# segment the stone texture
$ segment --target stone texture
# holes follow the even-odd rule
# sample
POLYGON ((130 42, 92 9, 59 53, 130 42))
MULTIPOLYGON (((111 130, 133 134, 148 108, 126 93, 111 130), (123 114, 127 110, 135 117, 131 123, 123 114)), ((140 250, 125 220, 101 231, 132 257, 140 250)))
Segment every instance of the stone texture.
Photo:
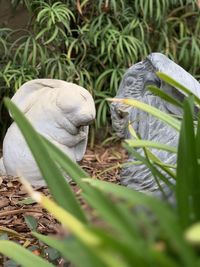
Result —
MULTIPOLYGON (((37 79, 25 83, 16 93, 13 97, 12 100, 28 118, 37 131, 47 138, 56 145, 74 161, 80 161, 84 155, 86 149, 88 132, 88 126, 95 118, 95 107, 93 99, 90 93, 85 89, 75 84, 66 82, 61 80, 51 79, 37 79)), ((7 132, 3 142, 3 157, 0 163, 1 173, 16 176, 20 174, 27 178, 34 186, 43 186, 45 183, 25 141, 15 122, 13 122, 7 132)))
MULTIPOLYGON (((155 85, 165 92, 182 101, 184 97, 184 93, 170 86, 162 81, 156 76, 155 72, 160 71, 170 76, 183 85, 196 95, 200 97, 200 84, 189 73, 162 54, 158 53, 152 53, 144 60, 134 65, 127 70, 122 80, 117 93, 116 98, 132 98, 151 105, 167 113, 177 115, 181 115, 181 110, 178 108, 164 101, 147 90, 147 85, 155 85)), ((149 114, 142 111, 141 110, 118 103, 111 103, 111 110, 112 124, 119 137, 127 139, 133 138, 128 131, 127 126, 130 121, 137 134, 144 140, 149 140, 166 144, 173 146, 177 146, 178 140, 178 133, 170 127, 149 114)), ((121 183, 125 185, 133 188, 139 191, 150 193, 160 196, 161 192, 149 169, 143 165, 130 165, 122 169, 121 176, 121 183)), ((152 149, 151 151, 164 162, 167 164, 176 164, 176 158, 175 154, 163 151, 152 149)), ((164 190, 167 195, 170 196, 171 192, 167 186, 164 186, 164 190)), ((129 161, 133 161, 133 157, 129 155, 129 161)), ((137 149, 138 152, 142 153, 142 149, 137 149)))

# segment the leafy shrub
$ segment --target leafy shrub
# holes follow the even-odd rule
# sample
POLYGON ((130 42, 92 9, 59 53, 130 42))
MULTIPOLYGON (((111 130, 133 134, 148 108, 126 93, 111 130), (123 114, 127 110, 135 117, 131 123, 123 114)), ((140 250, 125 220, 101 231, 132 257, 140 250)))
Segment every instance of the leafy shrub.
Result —
POLYGON ((13 93, 21 84, 30 79, 45 77, 62 79, 82 85, 92 93, 95 99, 97 107, 97 118, 96 129, 109 124, 109 119, 107 115, 109 109, 105 98, 114 96, 125 69, 153 51, 163 52, 185 68, 197 77, 199 72, 200 50, 200 18, 198 8, 194 0, 159 0, 155 1, 151 0, 146 1, 140 0, 131 1, 127 0, 101 0, 97 2, 90 0, 80 1, 64 0, 60 1, 56 0, 9 0, 16 14, 20 5, 24 5, 29 15, 30 20, 26 29, 13 30, 4 28, 0 28, 0 52, 1 56, 0 63, 0 87, 2 94, 8 95, 7 91, 13 93))
MULTIPOLYGON (((199 178, 199 152, 200 122, 198 122, 197 131, 193 119, 193 102, 199 105, 200 99, 191 97, 185 99, 183 106, 184 113, 182 124, 177 119, 154 108, 130 99, 118 100, 128 104, 133 105, 157 116, 180 132, 180 137, 177 155, 177 173, 175 173, 176 185, 172 187, 176 194, 177 206, 171 206, 170 203, 163 202, 145 194, 114 184, 89 178, 87 174, 56 147, 36 132, 24 116, 10 100, 6 99, 6 105, 22 132, 45 179, 53 197, 53 201, 38 192, 34 192, 27 182, 23 182, 32 198, 39 202, 45 209, 53 214, 71 234, 60 240, 34 232, 32 234, 41 241, 58 250, 64 258, 69 260, 76 266, 84 267, 103 266, 118 267, 137 266, 147 266, 176 267, 180 266, 195 267, 200 266, 199 244, 200 245, 199 225, 200 209, 198 202, 200 193, 199 178), (95 211, 104 224, 104 228, 93 225, 88 219, 87 215, 77 201, 65 179, 62 175, 59 167, 69 174, 80 188, 84 199, 95 211)), ((52 266, 51 264, 33 254, 22 247, 10 241, 0 241, 0 252, 6 255, 25 267, 40 266, 52 266)), ((156 144, 145 143, 145 149, 150 168, 157 169, 159 175, 158 163, 150 152, 149 147, 156 144)), ((170 84, 180 86, 176 82, 163 76, 170 84)), ((167 149, 161 144, 157 144, 157 149, 167 149)), ((142 156, 137 156, 139 160, 143 161, 142 156)), ((176 154, 176 149, 168 147, 174 151, 176 154)), ((181 89, 187 91, 182 85, 181 89)), ((137 142, 142 140, 134 140, 137 142)))

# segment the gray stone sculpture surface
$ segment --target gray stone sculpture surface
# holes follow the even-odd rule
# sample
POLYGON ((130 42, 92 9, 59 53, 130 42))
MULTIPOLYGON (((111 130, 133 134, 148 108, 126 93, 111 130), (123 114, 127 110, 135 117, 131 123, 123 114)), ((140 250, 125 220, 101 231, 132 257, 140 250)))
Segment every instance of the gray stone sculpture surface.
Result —
MULTIPOLYGON (((179 91, 162 81, 156 76, 155 72, 159 71, 168 75, 189 89, 200 98, 200 85, 197 80, 182 68, 162 54, 158 53, 152 53, 144 60, 134 65, 127 70, 122 80, 117 93, 116 98, 132 98, 151 105, 165 112, 176 115, 181 115, 181 110, 163 100, 159 97, 154 95, 147 89, 147 85, 155 85, 175 98, 181 100, 184 98, 184 93, 179 91)), ((113 127, 119 137, 126 139, 132 139, 127 127, 129 120, 137 134, 144 140, 149 140, 167 144, 173 146, 177 146, 178 140, 178 133, 168 125, 163 123, 154 117, 138 109, 115 102, 111 104, 111 114, 113 127)), ((155 195, 160 196, 161 192, 160 192, 157 184, 148 168, 143 165, 130 165, 123 168, 121 174, 121 182, 122 184, 143 192, 152 193, 155 195)), ((163 151, 152 149, 151 151, 164 162, 167 164, 176 164, 176 158, 175 154, 163 151)), ((167 195, 170 196, 170 191, 168 187, 164 186, 164 190, 167 195)), ((133 157, 129 156, 129 161, 133 161, 133 157)), ((138 148, 138 152, 142 152, 142 150, 138 148)))
MULTIPOLYGON (((88 126, 95 118, 95 107, 93 99, 90 93, 85 89, 75 84, 66 82, 61 80, 51 79, 37 79, 25 83, 16 93, 11 100, 16 104, 29 120, 38 132, 40 133, 56 145, 74 161, 80 161, 84 155, 86 149, 88 132, 88 126)), ((15 176, 20 174, 27 178, 32 185, 37 186, 41 186, 46 185, 39 170, 23 137, 15 122, 13 122, 7 132, 3 142, 3 156, 0 162, 0 173, 15 176)))

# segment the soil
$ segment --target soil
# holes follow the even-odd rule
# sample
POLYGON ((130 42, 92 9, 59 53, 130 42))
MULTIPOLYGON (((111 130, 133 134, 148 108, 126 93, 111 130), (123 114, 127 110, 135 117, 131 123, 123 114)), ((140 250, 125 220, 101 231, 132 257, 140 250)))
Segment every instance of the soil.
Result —
MULTIPOLYGON (((48 235, 50 234, 59 235, 64 233, 57 221, 40 206, 36 203, 32 203, 29 197, 17 177, 2 176, 0 179, 0 238, 5 235, 8 239, 16 241, 26 247, 34 247, 33 252, 40 255, 38 241, 33 238, 30 232, 30 228, 32 227, 29 222, 30 220, 37 223, 37 232, 48 235)), ((101 180, 104 180, 115 183, 119 183, 120 163, 124 162, 127 157, 126 151, 118 143, 113 146, 107 145, 104 146, 100 145, 96 145, 94 149, 87 149, 84 158, 80 164, 85 171, 92 177, 95 177, 101 180)), ((79 188, 71 181, 71 185, 73 190, 82 204, 84 209, 91 213, 91 210, 81 197, 79 188)), ((47 188, 46 188, 36 188, 47 196, 49 193, 47 188)), ((2 260, 0 257, 0 267, 2 260)))

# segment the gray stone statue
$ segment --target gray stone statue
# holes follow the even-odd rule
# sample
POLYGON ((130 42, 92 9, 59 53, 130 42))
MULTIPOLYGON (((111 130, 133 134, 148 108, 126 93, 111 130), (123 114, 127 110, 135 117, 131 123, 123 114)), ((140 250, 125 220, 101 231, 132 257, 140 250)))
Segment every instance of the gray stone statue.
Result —
MULTIPOLYGON (((90 93, 85 89, 75 84, 66 82, 61 80, 51 79, 37 79, 25 83, 15 94, 12 99, 12 100, 26 116, 38 132, 40 133, 56 145, 74 161, 80 161, 84 155, 86 149, 88 132, 88 126, 95 118, 95 107, 93 99, 90 93)), ((46 185, 32 155, 19 129, 15 122, 13 122, 7 132, 3 142, 3 156, 0 161, 0 173, 15 176, 20 174, 27 178, 32 185, 37 186, 41 186, 46 185)))
MULTIPOLYGON (((162 54, 158 53, 152 53, 144 60, 134 65, 127 70, 122 80, 117 93, 116 98, 132 98, 151 105, 161 110, 170 114, 181 115, 181 110, 163 100, 159 97, 154 95, 147 89, 147 85, 155 85, 175 98, 181 100, 183 99, 184 93, 170 86, 161 80, 156 76, 155 72, 159 71, 164 73, 171 77, 186 87, 191 90, 191 92, 200 97, 200 85, 197 80, 182 68, 162 54)), ((115 102, 111 104, 111 114, 113 127, 119 137, 127 139, 133 138, 130 134, 127 128, 129 121, 136 132, 143 140, 149 140, 167 144, 173 146, 177 146, 178 142, 178 133, 168 125, 163 123, 154 117, 138 109, 115 102)), ((121 172, 121 182, 122 184, 133 188, 139 191, 151 193, 155 195, 160 196, 161 193, 156 182, 153 177, 150 170, 145 165, 130 165, 123 168, 121 172)), ((176 155, 165 151, 160 151, 155 149, 151 149, 152 152, 166 164, 176 164, 176 155)), ((167 196, 170 196, 171 192, 167 186, 164 186, 164 190, 167 196)), ((129 156, 129 161, 133 161, 133 157, 129 156)), ((138 149, 137 151, 142 153, 142 149, 138 149)))

